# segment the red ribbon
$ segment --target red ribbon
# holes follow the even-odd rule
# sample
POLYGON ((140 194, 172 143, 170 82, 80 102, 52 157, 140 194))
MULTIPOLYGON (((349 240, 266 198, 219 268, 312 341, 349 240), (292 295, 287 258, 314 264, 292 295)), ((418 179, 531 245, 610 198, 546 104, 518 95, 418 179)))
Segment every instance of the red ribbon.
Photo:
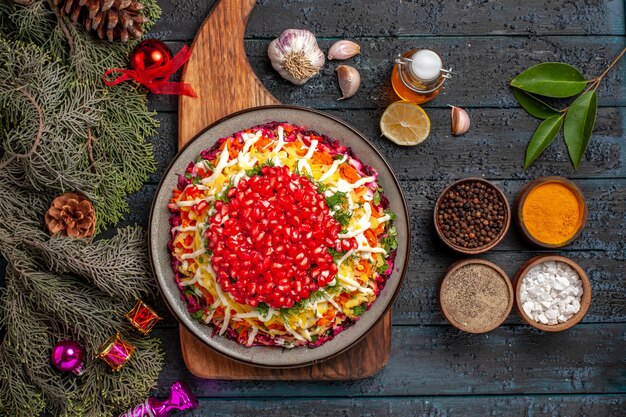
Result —
POLYGON ((184 95, 194 97, 198 97, 191 85, 181 82, 160 81, 157 79, 169 79, 191 56, 191 52, 185 44, 178 53, 167 63, 161 67, 138 71, 129 69, 113 68, 106 71, 102 77, 103 82, 108 86, 114 86, 131 79, 147 87, 152 93, 159 94, 163 94, 184 95), (109 80, 108 76, 114 73, 122 74, 113 80, 109 80))

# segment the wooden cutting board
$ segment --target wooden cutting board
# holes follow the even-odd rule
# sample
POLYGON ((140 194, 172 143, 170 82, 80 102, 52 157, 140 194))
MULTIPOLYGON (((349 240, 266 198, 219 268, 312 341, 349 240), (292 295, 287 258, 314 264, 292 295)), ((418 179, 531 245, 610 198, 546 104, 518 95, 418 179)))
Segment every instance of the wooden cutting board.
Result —
MULTIPOLYGON (((257 0, 221 0, 216 5, 202 25, 191 46, 192 56, 183 70, 182 80, 192 85, 199 98, 181 96, 179 100, 179 148, 208 125, 231 113, 248 108, 279 103, 263 86, 250 67, 244 48, 244 33, 248 17, 257 0)), ((181 325, 180 330, 181 347, 184 360, 189 371, 196 376, 209 379, 270 380, 340 380, 366 378, 378 372, 386 365, 389 356, 391 339, 391 310, 362 340, 349 350, 331 359, 316 365, 289 369, 273 369, 250 366, 232 360, 218 353, 200 341, 181 325)))

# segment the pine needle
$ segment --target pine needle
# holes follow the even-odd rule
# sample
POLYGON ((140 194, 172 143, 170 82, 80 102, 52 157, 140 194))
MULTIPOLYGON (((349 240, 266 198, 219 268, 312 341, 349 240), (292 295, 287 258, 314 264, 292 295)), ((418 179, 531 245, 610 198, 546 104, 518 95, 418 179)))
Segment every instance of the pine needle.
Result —
MULTIPOLYGON (((97 231, 116 223, 129 210, 125 196, 140 189, 156 167, 151 146, 145 139, 156 134, 157 123, 147 107, 145 93, 130 83, 112 89, 104 86, 99 76, 108 68, 124 66, 134 43, 122 44, 97 41, 65 18, 59 18, 49 9, 47 0, 1 0, 0 5, 0 256, 7 261, 6 287, 0 290, 0 328, 4 337, 0 340, 0 416, 31 417, 45 412, 57 416, 110 416, 144 399, 156 381, 164 360, 158 339, 137 335, 123 317, 138 298, 154 295, 156 291, 148 263, 145 235, 141 229, 134 227, 121 229, 110 239, 91 242, 61 237, 52 238, 44 232, 43 217, 53 197, 67 191, 80 192, 92 200, 96 209, 97 231), (72 338, 85 348, 85 374, 79 378, 58 372, 50 363, 50 349, 58 340, 72 338), (121 331, 136 348, 135 355, 120 373, 114 373, 95 356, 101 343, 117 331, 121 331)), ((154 23, 160 12, 155 0, 144 0, 145 15, 154 23)))

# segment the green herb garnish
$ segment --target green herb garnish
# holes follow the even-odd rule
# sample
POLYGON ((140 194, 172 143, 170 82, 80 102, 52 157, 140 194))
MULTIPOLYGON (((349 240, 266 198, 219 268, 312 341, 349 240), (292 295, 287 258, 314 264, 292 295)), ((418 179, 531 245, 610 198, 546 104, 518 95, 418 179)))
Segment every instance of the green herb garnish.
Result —
POLYGON ((231 200, 227 197, 227 195, 230 189, 234 188, 234 181, 232 176, 229 181, 229 183, 222 193, 219 194, 215 196, 216 201, 221 201, 227 203, 231 200))
POLYGON ((204 309, 203 311, 202 309, 190 314, 196 320, 200 321, 202 320, 205 313, 204 314, 204 309))
POLYGON ((272 159, 267 159, 264 163, 255 165, 254 167, 246 171, 246 175, 249 177, 255 176, 256 175, 260 175, 263 167, 272 167, 276 165, 272 159))
POLYGON ((387 209, 383 212, 387 215, 389 215, 390 219, 390 221, 392 221, 396 220, 397 216, 391 209, 387 209))
POLYGON ((338 283, 338 279, 335 279, 335 285, 329 285, 310 294, 309 298, 300 301, 289 308, 281 308, 280 313, 283 317, 297 315, 309 302, 313 302, 318 301, 325 299, 324 291, 328 294, 336 294, 342 291, 344 289, 338 283))
POLYGON ((337 261, 342 258, 345 253, 346 252, 340 252, 333 248, 327 248, 328 252, 332 255, 335 261, 337 261))
POLYGON ((198 303, 200 302, 200 298, 199 297, 196 293, 195 291, 195 287, 188 285, 187 287, 186 285, 184 292, 185 294, 193 297, 198 303))
POLYGON ((383 237, 380 241, 382 247, 388 252, 397 249, 398 245, 397 234, 396 228, 392 226, 387 232, 387 236, 383 237))
MULTIPOLYGON (((353 214, 354 213, 341 209, 335 212, 333 216, 344 228, 347 227, 353 214)), ((346 231, 342 231, 343 234, 346 231)))
POLYGON ((270 309, 269 305, 263 302, 262 302, 258 304, 254 310, 258 312, 262 315, 266 317, 269 312, 269 308, 270 309))
POLYGON ((384 264, 376 268, 376 272, 381 275, 385 275, 388 269, 389 269, 389 266, 386 261, 384 264))
POLYGON ((373 198, 373 203, 377 206, 379 206, 381 203, 381 195, 379 187, 375 192, 373 198))
POLYGON ((326 197, 326 202, 328 206, 328 207, 332 209, 337 206, 341 206, 342 207, 347 204, 347 193, 343 192, 338 192, 330 196, 326 197))
POLYGON ((362 304, 353 308, 352 309, 351 311, 354 316, 361 316, 367 309, 367 304, 365 303, 362 304))

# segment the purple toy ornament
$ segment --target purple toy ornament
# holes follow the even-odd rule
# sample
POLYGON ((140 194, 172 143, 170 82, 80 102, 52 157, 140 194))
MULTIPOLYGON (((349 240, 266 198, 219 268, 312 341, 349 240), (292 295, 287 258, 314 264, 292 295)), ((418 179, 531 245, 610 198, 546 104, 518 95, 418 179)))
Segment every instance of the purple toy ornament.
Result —
POLYGON ((55 344, 52 350, 51 359, 54 366, 62 372, 71 372, 78 376, 82 375, 84 371, 83 356, 83 350, 79 344, 71 340, 62 340, 55 344))
POLYGON ((170 411, 175 410, 182 410, 193 409, 198 406, 198 402, 195 396, 191 391, 187 384, 181 381, 177 381, 170 387, 170 394, 169 398, 165 400, 161 400, 151 397, 147 398, 145 401, 122 414, 118 417, 167 417, 170 411))

